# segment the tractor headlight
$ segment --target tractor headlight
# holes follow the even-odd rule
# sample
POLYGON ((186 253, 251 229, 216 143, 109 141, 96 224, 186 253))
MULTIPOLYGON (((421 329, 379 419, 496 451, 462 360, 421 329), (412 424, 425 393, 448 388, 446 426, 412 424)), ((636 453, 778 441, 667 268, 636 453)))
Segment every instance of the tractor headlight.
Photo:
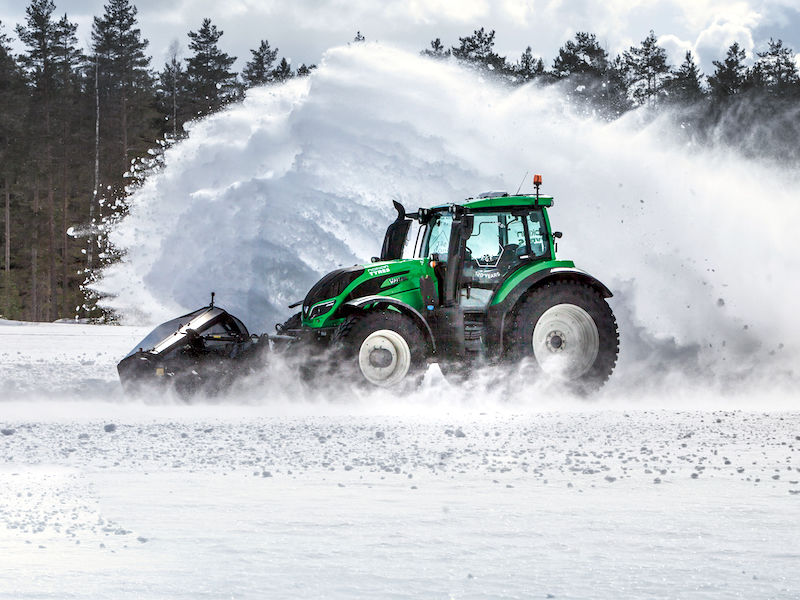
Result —
POLYGON ((316 305, 312 307, 307 318, 314 319, 327 313, 335 304, 335 300, 331 300, 316 305))

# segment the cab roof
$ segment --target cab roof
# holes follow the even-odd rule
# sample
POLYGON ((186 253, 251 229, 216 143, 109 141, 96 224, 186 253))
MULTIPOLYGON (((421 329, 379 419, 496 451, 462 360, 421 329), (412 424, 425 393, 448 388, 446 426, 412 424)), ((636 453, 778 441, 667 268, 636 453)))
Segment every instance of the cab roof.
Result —
MULTIPOLYGON (((553 196, 510 195, 502 192, 497 193, 483 194, 476 198, 468 198, 456 203, 455 204, 471 209, 502 208, 515 207, 534 207, 538 206, 547 207, 553 207, 553 196)), ((432 206, 431 210, 447 208, 451 203, 432 206)))

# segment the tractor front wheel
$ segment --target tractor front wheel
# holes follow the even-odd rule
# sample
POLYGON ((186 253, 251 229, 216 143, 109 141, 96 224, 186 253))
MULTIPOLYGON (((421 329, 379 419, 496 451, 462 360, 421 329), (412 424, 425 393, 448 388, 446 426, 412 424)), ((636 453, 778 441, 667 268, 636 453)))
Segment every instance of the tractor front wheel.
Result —
POLYGON ((617 325, 611 309, 599 292, 590 286, 572 281, 559 281, 546 284, 530 293, 517 308, 509 339, 509 350, 512 357, 528 365, 538 372, 565 383, 567 387, 578 393, 588 393, 601 387, 609 377, 616 363, 619 345, 617 325))
POLYGON ((352 374, 357 381, 373 386, 388 388, 398 388, 417 384, 424 372, 426 343, 419 328, 407 317, 399 312, 388 310, 375 310, 352 314, 334 332, 331 342, 342 364, 338 368, 346 377, 352 374))

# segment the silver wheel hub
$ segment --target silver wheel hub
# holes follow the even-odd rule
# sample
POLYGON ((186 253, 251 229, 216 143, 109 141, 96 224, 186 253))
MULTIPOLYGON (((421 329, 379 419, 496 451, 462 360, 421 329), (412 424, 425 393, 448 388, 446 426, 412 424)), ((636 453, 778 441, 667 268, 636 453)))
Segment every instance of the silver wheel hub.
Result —
POLYGON ((599 352, 599 333, 595 322, 586 310, 573 304, 558 304, 545 311, 535 325, 532 337, 533 352, 537 362, 545 373, 564 379, 576 379, 584 375, 593 365, 599 352))
POLYGON ((411 365, 411 353, 408 344, 401 334, 391 330, 384 329, 373 332, 362 342, 358 356, 359 367, 363 376, 372 384, 383 387, 388 387, 396 384, 403 380, 408 373, 411 365))
POLYGON ((552 331, 547 334, 546 343, 548 349, 552 352, 563 352, 565 348, 565 337, 563 332, 555 330, 557 331, 552 331))
POLYGON ((391 366, 394 357, 391 351, 387 349, 378 347, 371 350, 369 354, 369 363, 371 367, 382 369, 391 366))

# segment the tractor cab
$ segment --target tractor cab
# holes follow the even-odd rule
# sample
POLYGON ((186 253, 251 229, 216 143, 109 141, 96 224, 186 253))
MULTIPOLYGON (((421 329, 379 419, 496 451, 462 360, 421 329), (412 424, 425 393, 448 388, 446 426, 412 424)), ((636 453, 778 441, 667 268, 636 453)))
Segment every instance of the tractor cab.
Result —
POLYGON ((448 354, 459 358, 503 352, 505 317, 519 296, 520 282, 528 277, 541 277, 554 268, 573 268, 571 261, 555 261, 555 238, 561 234, 551 232, 546 209, 554 204, 552 197, 539 195, 537 181, 535 195, 510 195, 503 192, 490 192, 458 203, 442 205, 409 213, 396 201, 397 218, 387 229, 380 257, 372 260, 385 264, 414 261, 425 271, 418 275, 420 302, 415 306, 421 313, 436 345, 447 346, 448 354), (415 219, 420 224, 412 259, 401 260, 410 226, 415 219), (509 302, 502 301, 510 295, 509 302))
POLYGON ((493 294, 508 277, 520 267, 554 258, 554 240, 545 208, 553 204, 552 197, 534 196, 510 196, 502 191, 480 195, 458 204, 442 205, 408 214, 400 203, 394 202, 398 217, 387 228, 380 257, 373 258, 373 262, 397 260, 402 257, 412 220, 418 220, 420 225, 414 250, 414 257, 430 263, 434 270, 440 305, 460 304, 464 310, 484 310, 493 294))
POLYGON ((423 225, 419 233, 415 256, 432 262, 435 266, 442 305, 460 304, 463 310, 484 310, 495 292, 506 279, 520 267, 552 258, 552 238, 549 232, 549 224, 543 206, 537 205, 535 198, 502 194, 446 207, 438 207, 423 215, 423 225))

